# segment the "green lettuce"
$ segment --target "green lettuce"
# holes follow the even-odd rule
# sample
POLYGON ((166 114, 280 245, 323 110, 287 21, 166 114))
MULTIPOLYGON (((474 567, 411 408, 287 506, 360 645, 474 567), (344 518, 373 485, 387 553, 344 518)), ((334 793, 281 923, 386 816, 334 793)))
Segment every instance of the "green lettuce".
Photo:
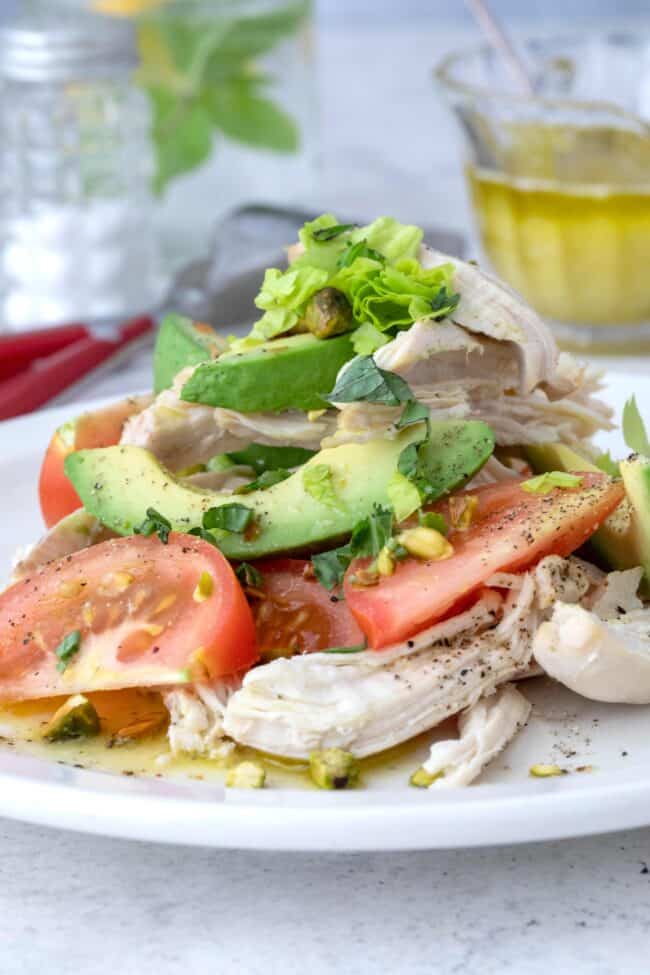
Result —
POLYGON ((366 258, 360 258, 348 267, 342 269, 330 283, 341 290, 351 302, 354 318, 360 322, 369 322, 379 331, 408 326, 418 319, 441 318, 457 304, 457 297, 451 290, 451 282, 454 271, 453 265, 447 264, 424 270, 415 259, 403 258, 393 266, 379 264, 366 258), (449 299, 441 308, 436 299, 444 287, 449 299))
POLYGON ((252 329, 251 338, 266 340, 290 331, 299 323, 308 300, 326 285, 340 290, 351 303, 355 321, 366 329, 357 339, 358 353, 369 354, 382 344, 377 335, 392 328, 407 327, 418 319, 441 318, 456 306, 459 298, 452 291, 453 265, 424 269, 417 260, 423 234, 417 226, 402 224, 390 217, 381 217, 366 226, 341 225, 333 214, 327 213, 305 224, 298 235, 303 251, 285 272, 273 268, 266 272, 263 285, 254 303, 265 313, 252 329))
POLYGON ((390 338, 378 330, 369 321, 359 326, 352 334, 351 339, 354 350, 357 355, 364 356, 372 355, 376 350, 390 341, 390 338))
POLYGON ((256 306, 265 311, 264 316, 257 322, 250 336, 267 340, 290 330, 299 322, 300 312, 310 297, 327 283, 328 275, 325 270, 311 266, 291 267, 286 273, 272 267, 266 271, 262 287, 255 301, 256 306))

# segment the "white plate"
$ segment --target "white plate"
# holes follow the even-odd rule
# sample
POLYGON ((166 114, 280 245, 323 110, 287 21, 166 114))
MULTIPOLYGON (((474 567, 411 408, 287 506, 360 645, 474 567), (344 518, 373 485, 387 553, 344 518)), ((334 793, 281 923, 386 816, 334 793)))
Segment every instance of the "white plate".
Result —
MULTIPOLYGON (((614 830, 650 824, 650 713, 647 708, 598 705, 581 699, 546 681, 531 681, 526 688, 536 708, 531 723, 475 787, 436 795, 407 787, 408 768, 394 767, 371 779, 368 788, 345 794, 281 789, 258 792, 227 791, 217 784, 129 777, 82 770, 26 756, 8 748, 0 749, 0 815, 58 827, 131 838, 211 846, 288 850, 350 850, 436 848, 533 841, 614 830), (550 761, 572 770, 587 764, 594 770, 545 780, 533 780, 526 774, 531 764, 550 761)), ((52 430, 70 416, 68 408, 44 412, 0 425, 2 460, 0 567, 7 565, 14 547, 37 536, 40 530, 36 488, 39 462, 52 430)), ((650 416, 650 393, 635 376, 610 375, 607 396, 618 414, 635 386, 641 410, 650 416)), ((602 437, 602 444, 620 452, 624 448, 617 433, 602 437)))

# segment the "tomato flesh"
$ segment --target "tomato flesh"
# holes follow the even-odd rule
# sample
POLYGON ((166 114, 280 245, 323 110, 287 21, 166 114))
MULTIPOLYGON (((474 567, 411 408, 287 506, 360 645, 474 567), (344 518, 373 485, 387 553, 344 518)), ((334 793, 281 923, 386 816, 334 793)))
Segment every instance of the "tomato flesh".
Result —
POLYGON ((230 565, 217 548, 193 536, 172 534, 165 546, 155 536, 112 539, 45 566, 0 595, 0 699, 13 701, 87 691, 210 680, 249 668, 257 659, 254 621, 248 603, 230 565), (57 670, 58 658, 55 651, 66 635, 76 630, 81 632, 80 648, 62 673, 57 670), (196 589, 203 576, 203 590, 196 589))
MULTIPOLYGON (((452 531, 449 536, 455 552, 450 558, 439 561, 407 560, 398 564, 393 575, 370 587, 359 587, 350 578, 367 560, 355 562, 346 575, 344 590, 347 603, 374 648, 379 649, 404 640, 442 618, 458 603, 477 590, 497 571, 522 571, 549 554, 567 556, 581 546, 619 504, 625 494, 622 484, 600 474, 583 474, 582 486, 571 490, 557 489, 546 495, 531 494, 521 489, 521 481, 490 485, 471 492, 479 501, 472 526, 466 531, 452 531)), ((448 504, 444 502, 435 506, 450 522, 448 504)))
POLYGON ((262 656, 273 650, 286 649, 304 653, 339 647, 355 646, 365 643, 364 634, 340 595, 327 591, 314 577, 308 560, 286 558, 267 560, 256 564, 263 577, 263 598, 254 600, 254 612, 259 648, 262 656))
POLYGON ((102 409, 84 414, 55 431, 45 454, 39 477, 39 498, 42 515, 46 525, 49 529, 64 517, 81 507, 81 501, 64 472, 64 462, 67 456, 76 450, 110 446, 119 443, 125 422, 134 414, 141 411, 149 400, 144 397, 132 397, 102 409))

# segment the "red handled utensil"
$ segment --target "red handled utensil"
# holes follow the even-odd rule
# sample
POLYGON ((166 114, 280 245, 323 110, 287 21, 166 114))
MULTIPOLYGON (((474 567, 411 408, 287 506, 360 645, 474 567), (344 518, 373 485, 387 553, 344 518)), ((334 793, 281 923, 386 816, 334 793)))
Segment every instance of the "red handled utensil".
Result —
POLYGON ((148 316, 141 316, 125 323, 117 329, 115 338, 99 338, 84 325, 67 325, 59 329, 41 330, 20 335, 0 337, 0 421, 33 411, 51 400, 75 383, 87 378, 89 372, 124 354, 131 354, 136 344, 148 338, 155 328, 154 320, 148 316))

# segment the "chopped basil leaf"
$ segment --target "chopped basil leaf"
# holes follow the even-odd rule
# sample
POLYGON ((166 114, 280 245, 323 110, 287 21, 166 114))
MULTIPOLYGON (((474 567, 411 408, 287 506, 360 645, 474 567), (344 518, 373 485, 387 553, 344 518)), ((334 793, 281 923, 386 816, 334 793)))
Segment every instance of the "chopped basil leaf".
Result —
POLYGON ((259 475, 268 470, 291 469, 302 465, 314 456, 316 452, 305 448, 297 447, 283 447, 269 446, 257 443, 253 443, 242 450, 223 455, 235 464, 249 466, 259 475))
POLYGON ((574 474, 558 471, 550 471, 542 474, 526 481, 521 483, 521 488, 528 493, 541 495, 550 493, 555 488, 568 489, 580 487, 584 479, 574 474))
POLYGON ((236 503, 231 503, 208 509, 203 516, 202 523, 203 528, 209 530, 220 530, 235 533, 242 533, 248 528, 253 519, 253 510, 243 505, 236 503))
POLYGON ((333 471, 327 464, 317 464, 304 467, 302 474, 302 480, 305 491, 318 502, 330 507, 338 507, 339 503, 333 482, 333 471))
POLYGON ((422 512, 419 517, 419 524, 424 527, 433 529, 446 536, 449 530, 445 519, 442 514, 434 512, 422 512))
POLYGON ((335 654, 349 654, 361 652, 367 650, 367 644, 363 643, 364 644, 342 647, 338 647, 328 648, 321 652, 335 654))
POLYGON ((375 503, 371 514, 357 523, 354 527, 350 542, 352 557, 376 557, 391 537, 393 528, 394 514, 392 509, 375 503))
POLYGON ((634 452, 646 456, 650 456, 650 446, 645 425, 637 406, 635 396, 632 396, 625 404, 623 412, 622 425, 623 434, 626 445, 634 452))
POLYGON ((134 533, 149 537, 156 534, 162 543, 166 545, 172 528, 170 521, 153 508, 146 508, 146 517, 140 526, 134 527, 134 533))
POLYGON ((274 470, 266 470, 256 479, 235 489, 234 494, 245 494, 257 490, 263 490, 267 489, 291 476, 291 472, 285 469, 278 469, 274 470))
POLYGON ((356 402, 363 401, 394 406, 414 400, 413 395, 407 383, 397 375, 379 368, 371 356, 363 356, 355 359, 345 369, 329 395, 324 398, 332 402, 356 402))
POLYGON ((321 228, 316 230, 311 233, 312 240, 319 242, 327 242, 355 228, 356 224, 338 224, 333 226, 321 228))
POLYGON ((431 308, 435 314, 433 319, 437 321, 446 317, 454 311, 460 300, 460 294, 447 291, 447 286, 443 284, 438 292, 431 301, 431 308))
POLYGON ((198 537, 218 548, 218 544, 216 538, 212 533, 201 527, 196 527, 189 530, 188 534, 198 537))
POLYGON ((54 651, 59 660, 56 666, 58 672, 63 673, 75 655, 79 652, 81 644, 81 632, 78 630, 73 630, 65 636, 61 642, 54 651))
POLYGON ((378 262, 381 264, 385 264, 385 258, 381 253, 373 248, 369 247, 366 240, 363 239, 355 243, 349 243, 337 260, 337 268, 342 269, 351 266, 357 258, 367 258, 378 262))
POLYGON ((352 555, 349 544, 341 547, 312 556, 311 562, 317 579, 326 589, 331 590, 341 584, 346 570, 352 559, 352 555))
POLYGON ((236 576, 242 585, 259 589, 263 588, 264 584, 264 579, 262 573, 250 563, 241 562, 235 571, 236 576))
POLYGON ((423 421, 428 421, 430 418, 430 411, 425 405, 415 400, 408 400, 396 425, 399 430, 423 421))

